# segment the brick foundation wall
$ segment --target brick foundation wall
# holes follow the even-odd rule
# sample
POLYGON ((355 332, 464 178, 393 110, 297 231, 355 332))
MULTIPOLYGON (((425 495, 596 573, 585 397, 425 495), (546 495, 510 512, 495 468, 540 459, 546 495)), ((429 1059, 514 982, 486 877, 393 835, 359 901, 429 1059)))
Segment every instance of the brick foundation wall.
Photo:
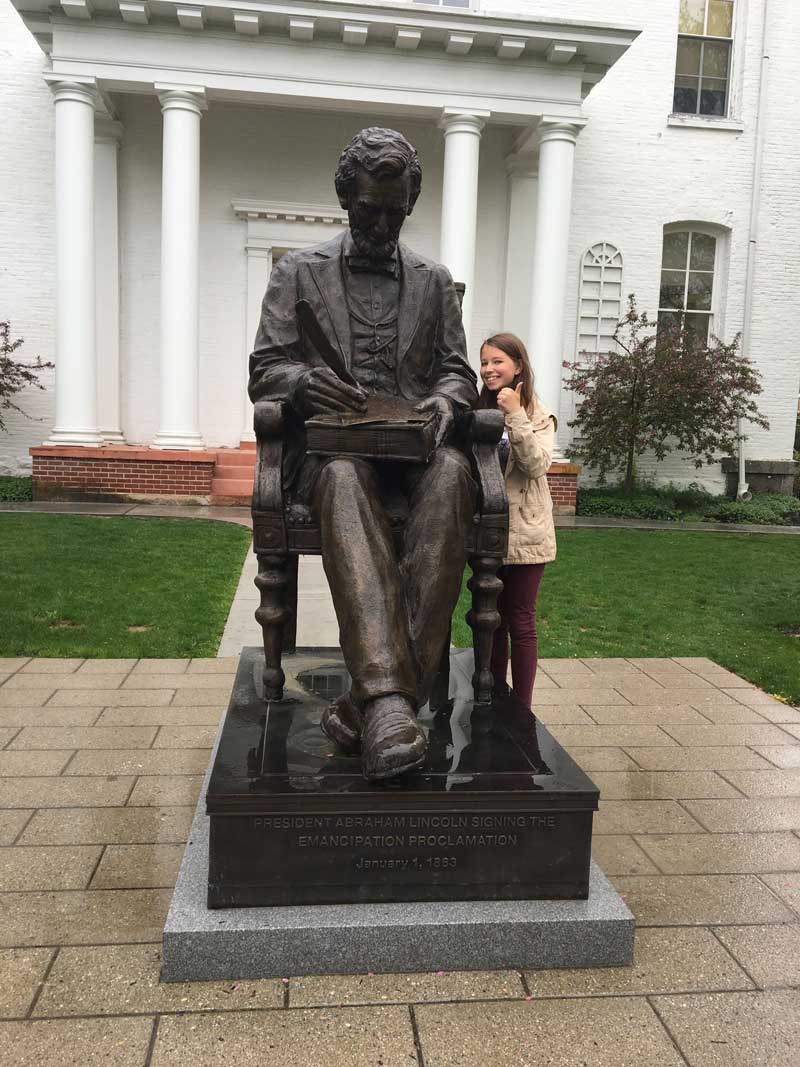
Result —
POLYGON ((578 483, 578 476, 581 470, 580 465, 567 463, 553 463, 547 474, 547 480, 553 502, 554 513, 575 515, 578 483))
POLYGON ((31 449, 34 499, 137 498, 145 496, 207 498, 211 492, 212 475, 216 458, 215 453, 202 451, 172 451, 124 446, 95 448, 43 446, 31 449))

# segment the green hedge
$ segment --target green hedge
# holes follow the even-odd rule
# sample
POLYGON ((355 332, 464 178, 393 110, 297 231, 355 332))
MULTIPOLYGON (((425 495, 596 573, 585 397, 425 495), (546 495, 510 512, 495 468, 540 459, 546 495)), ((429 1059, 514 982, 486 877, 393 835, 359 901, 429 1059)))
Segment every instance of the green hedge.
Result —
POLYGON ((698 487, 680 488, 669 486, 662 489, 649 488, 639 490, 626 497, 619 487, 579 489, 576 510, 577 515, 672 521, 701 521, 766 525, 789 525, 800 524, 800 499, 786 494, 774 493, 756 494, 750 501, 735 501, 723 496, 715 496, 698 487))
POLYGON ((32 478, 26 477, 0 476, 0 501, 31 501, 33 498, 32 487, 32 478))

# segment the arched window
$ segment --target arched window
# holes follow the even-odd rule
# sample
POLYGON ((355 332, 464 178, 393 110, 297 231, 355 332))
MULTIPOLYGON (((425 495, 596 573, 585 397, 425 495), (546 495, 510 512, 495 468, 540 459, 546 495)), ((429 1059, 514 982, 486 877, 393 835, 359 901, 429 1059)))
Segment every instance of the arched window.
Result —
POLYGON ((615 328, 621 316, 623 254, 610 242, 599 242, 588 249, 582 258, 580 282, 580 300, 576 350, 578 357, 583 353, 597 354, 609 351, 612 347, 615 328))
POLYGON ((718 241, 716 236, 696 228, 669 228, 664 231, 658 318, 659 328, 684 329, 695 334, 706 341, 713 326, 713 315, 718 241))

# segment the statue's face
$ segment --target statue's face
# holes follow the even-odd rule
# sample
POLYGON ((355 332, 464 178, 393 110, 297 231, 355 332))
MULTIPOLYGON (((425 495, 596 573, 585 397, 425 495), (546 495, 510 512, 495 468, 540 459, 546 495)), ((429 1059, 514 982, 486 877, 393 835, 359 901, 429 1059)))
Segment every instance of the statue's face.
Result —
POLYGON ((410 181, 407 171, 397 177, 379 178, 359 168, 349 200, 348 213, 351 232, 354 243, 360 254, 374 260, 386 259, 394 253, 402 226, 409 212, 410 196, 410 181))

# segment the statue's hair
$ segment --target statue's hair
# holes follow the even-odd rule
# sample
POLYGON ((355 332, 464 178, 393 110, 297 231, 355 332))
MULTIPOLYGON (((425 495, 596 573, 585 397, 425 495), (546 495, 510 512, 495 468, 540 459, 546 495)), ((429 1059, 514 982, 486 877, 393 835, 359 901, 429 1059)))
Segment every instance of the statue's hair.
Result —
POLYGON ((369 127, 362 130, 354 137, 341 154, 335 174, 335 187, 340 204, 345 210, 348 205, 349 193, 354 184, 356 173, 359 168, 378 178, 389 178, 398 177, 407 171, 410 179, 410 193, 409 210, 413 207, 419 195, 421 186, 421 169, 416 150, 401 133, 390 129, 378 127, 369 127))

